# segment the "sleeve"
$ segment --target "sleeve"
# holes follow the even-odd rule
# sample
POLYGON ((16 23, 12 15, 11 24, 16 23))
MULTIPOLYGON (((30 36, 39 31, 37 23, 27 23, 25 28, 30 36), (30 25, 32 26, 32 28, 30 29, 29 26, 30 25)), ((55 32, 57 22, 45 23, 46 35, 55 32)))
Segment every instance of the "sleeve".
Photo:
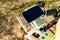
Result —
POLYGON ((60 19, 59 19, 56 25, 56 33, 55 36, 56 34, 55 40, 60 40, 60 19))

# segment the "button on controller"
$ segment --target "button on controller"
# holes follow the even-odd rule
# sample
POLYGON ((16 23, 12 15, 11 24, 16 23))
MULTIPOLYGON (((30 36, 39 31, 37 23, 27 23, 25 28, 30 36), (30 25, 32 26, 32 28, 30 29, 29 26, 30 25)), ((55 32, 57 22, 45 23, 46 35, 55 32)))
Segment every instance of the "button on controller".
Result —
POLYGON ((32 35, 37 38, 39 38, 40 35, 37 33, 33 33, 32 35))

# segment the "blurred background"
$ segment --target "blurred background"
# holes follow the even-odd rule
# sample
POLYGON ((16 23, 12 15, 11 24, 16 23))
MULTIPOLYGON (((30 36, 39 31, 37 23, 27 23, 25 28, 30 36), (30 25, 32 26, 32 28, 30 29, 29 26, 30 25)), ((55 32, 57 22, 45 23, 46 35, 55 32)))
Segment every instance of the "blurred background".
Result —
POLYGON ((24 10, 25 9, 37 3, 37 1, 44 1, 46 5, 45 6, 46 10, 51 9, 53 9, 60 5, 60 1, 58 0, 0 0, 0 40, 24 40, 25 31, 24 33, 24 31, 19 24, 16 18, 16 16, 20 16, 20 15, 24 10))

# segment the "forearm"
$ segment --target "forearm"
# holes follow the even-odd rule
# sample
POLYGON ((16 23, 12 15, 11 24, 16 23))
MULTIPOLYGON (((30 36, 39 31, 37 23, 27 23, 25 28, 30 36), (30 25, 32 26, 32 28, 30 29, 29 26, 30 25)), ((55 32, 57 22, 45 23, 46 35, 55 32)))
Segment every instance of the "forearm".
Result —
POLYGON ((60 19, 59 19, 56 26, 56 36, 55 40, 60 40, 60 19))

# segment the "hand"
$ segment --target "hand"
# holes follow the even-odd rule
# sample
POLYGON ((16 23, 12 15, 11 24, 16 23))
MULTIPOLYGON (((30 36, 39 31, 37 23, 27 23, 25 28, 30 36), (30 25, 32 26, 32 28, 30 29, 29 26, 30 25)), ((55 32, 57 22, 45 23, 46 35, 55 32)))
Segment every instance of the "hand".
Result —
POLYGON ((37 38, 32 35, 30 36, 32 40, 38 40, 38 38, 37 38))
MULTIPOLYGON (((34 37, 33 35, 30 36, 31 40, 38 40, 38 38, 34 37)), ((26 36, 24 40, 28 40, 28 38, 26 36)), ((26 35, 27 36, 27 35, 26 35)))

